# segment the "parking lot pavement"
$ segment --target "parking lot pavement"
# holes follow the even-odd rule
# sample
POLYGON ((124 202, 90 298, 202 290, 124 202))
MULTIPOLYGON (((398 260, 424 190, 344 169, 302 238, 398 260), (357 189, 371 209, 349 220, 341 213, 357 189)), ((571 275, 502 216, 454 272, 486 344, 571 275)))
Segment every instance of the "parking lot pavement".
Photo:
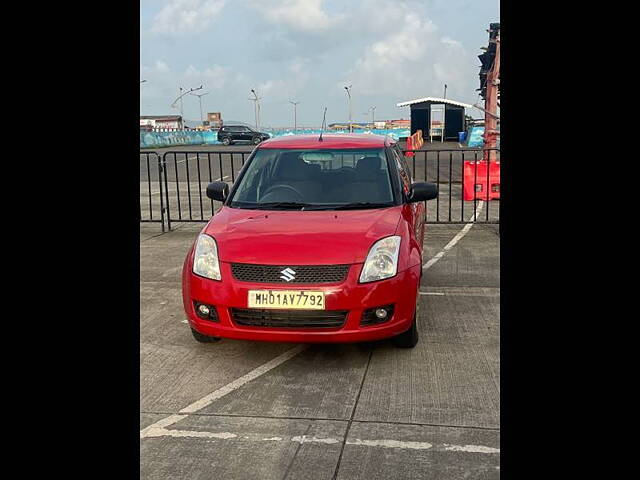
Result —
POLYGON ((499 239, 497 226, 476 225, 460 238, 461 225, 427 225, 424 259, 439 258, 425 270, 418 319, 421 342, 412 350, 395 349, 388 340, 365 344, 321 345, 276 344, 227 340, 212 344, 197 344, 184 321, 180 293, 180 270, 186 253, 202 225, 181 223, 174 231, 161 235, 159 225, 145 224, 140 227, 141 283, 140 420, 141 436, 141 479, 197 478, 280 478, 366 479, 411 478, 499 478, 499 377, 499 239), (457 242, 438 257, 457 235, 457 242))

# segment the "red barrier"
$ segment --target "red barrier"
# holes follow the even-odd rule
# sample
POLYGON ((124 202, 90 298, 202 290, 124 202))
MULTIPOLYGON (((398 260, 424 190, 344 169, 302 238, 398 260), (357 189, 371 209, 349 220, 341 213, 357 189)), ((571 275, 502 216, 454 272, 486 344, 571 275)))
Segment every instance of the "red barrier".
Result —
POLYGON ((463 200, 468 201, 476 199, 481 200, 487 200, 500 199, 500 163, 495 161, 489 164, 489 171, 487 176, 487 162, 483 161, 473 162, 475 161, 465 161, 463 175, 463 200))
MULTIPOLYGON (((414 149, 412 136, 409 136, 407 139, 407 150, 411 150, 414 149)), ((412 157, 414 156, 414 152, 410 152, 408 151, 406 152, 405 153, 405 157, 412 157)))

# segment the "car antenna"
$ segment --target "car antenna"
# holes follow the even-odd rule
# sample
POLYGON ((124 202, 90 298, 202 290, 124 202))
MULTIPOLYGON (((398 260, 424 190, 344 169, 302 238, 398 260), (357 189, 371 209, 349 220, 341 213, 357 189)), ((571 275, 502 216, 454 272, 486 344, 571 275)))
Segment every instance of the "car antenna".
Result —
POLYGON ((323 133, 324 125, 325 127, 326 115, 327 107, 325 107, 323 116, 323 120, 320 134, 319 139, 319 141, 323 141, 322 135, 323 133))

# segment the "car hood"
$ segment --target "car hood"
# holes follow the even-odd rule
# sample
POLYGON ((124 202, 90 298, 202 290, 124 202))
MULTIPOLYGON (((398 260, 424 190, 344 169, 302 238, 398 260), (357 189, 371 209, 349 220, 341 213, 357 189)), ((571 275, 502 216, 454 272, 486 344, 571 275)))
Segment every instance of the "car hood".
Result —
POLYGON ((393 235, 396 231, 402 209, 401 205, 387 208, 339 211, 273 211, 240 209, 223 207, 218 211, 207 226, 204 232, 216 239, 220 261, 229 262, 280 265, 286 264, 297 265, 344 264, 363 263, 373 243, 383 237, 393 235))

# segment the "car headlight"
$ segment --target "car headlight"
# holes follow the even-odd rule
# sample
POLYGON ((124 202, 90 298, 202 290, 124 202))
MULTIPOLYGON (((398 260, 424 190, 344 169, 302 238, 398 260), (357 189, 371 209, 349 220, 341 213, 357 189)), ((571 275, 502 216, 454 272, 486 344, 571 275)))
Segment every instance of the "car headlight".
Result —
POLYGON ((377 241, 371 248, 367 256, 360 277, 360 283, 372 282, 396 276, 397 270, 401 236, 390 236, 377 241))
POLYGON ((220 270, 219 266, 217 246, 215 240, 207 234, 200 234, 197 240, 193 264, 193 273, 214 280, 221 280, 220 270))

